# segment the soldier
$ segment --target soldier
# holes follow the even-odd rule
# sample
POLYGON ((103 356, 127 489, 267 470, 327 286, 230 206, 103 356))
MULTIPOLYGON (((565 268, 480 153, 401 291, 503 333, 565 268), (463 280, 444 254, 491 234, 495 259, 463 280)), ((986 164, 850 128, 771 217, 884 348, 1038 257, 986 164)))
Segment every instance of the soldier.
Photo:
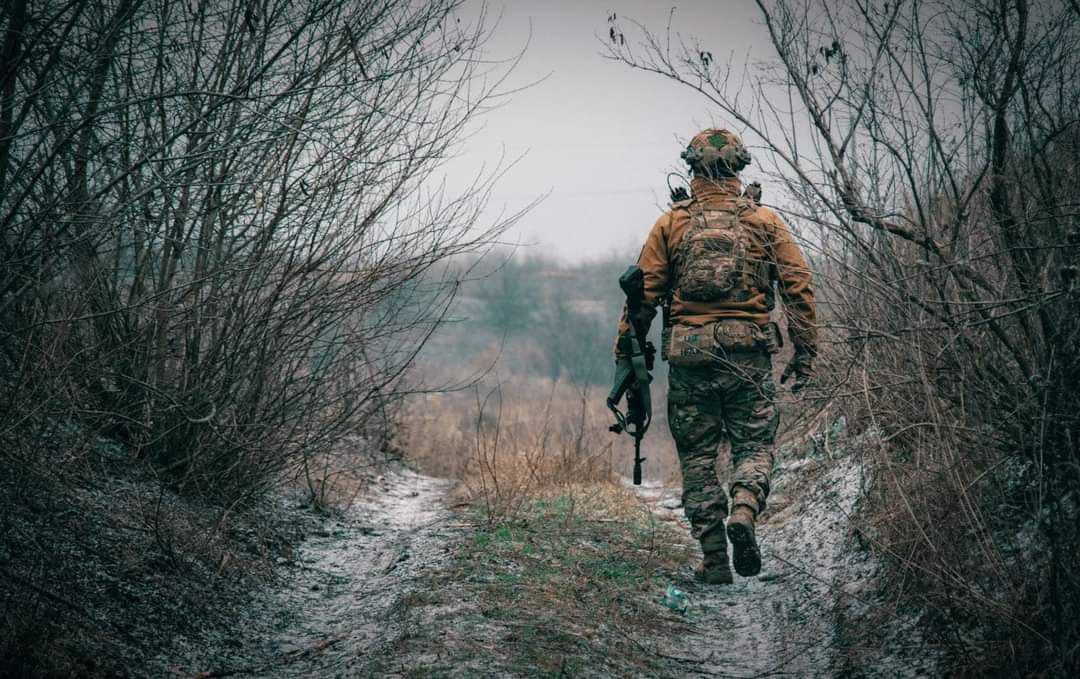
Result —
MULTIPOLYGON (((773 211, 759 205, 760 187, 753 183, 744 193, 737 175, 752 159, 737 135, 724 129, 707 129, 694 137, 682 155, 692 171, 690 199, 675 202, 651 229, 637 263, 645 274, 645 299, 640 318, 648 329, 659 304, 668 303, 662 352, 670 366, 668 420, 677 448, 683 475, 683 508, 705 557, 694 575, 709 584, 733 583, 726 542, 732 542, 734 570, 744 577, 760 573, 761 559, 755 537, 755 518, 765 509, 778 420, 770 356, 783 344, 777 325, 769 320, 777 284, 787 317, 794 357, 782 374, 781 383, 794 376, 793 393, 802 389, 812 377, 816 338, 815 311, 810 269, 784 222, 773 211), (730 479, 731 515, 728 519, 728 499, 716 473, 718 446, 725 437, 729 440, 734 471, 730 479)), ((627 355, 629 324, 624 311, 615 352, 621 357, 627 355)))

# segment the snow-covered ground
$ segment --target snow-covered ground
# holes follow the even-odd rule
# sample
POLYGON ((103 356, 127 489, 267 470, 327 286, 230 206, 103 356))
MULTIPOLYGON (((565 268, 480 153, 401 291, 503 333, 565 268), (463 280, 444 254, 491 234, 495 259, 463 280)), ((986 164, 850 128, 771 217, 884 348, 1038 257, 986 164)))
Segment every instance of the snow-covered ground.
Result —
POLYGON ((414 576, 446 559, 445 550, 449 535, 446 525, 450 514, 442 501, 453 482, 427 477, 403 468, 386 473, 339 518, 321 519, 298 549, 291 564, 281 564, 282 577, 276 586, 266 589, 244 613, 244 619, 232 637, 187 644, 178 639, 178 653, 164 661, 168 669, 181 676, 357 676, 376 652, 400 633, 398 615, 402 596, 408 593, 414 576))

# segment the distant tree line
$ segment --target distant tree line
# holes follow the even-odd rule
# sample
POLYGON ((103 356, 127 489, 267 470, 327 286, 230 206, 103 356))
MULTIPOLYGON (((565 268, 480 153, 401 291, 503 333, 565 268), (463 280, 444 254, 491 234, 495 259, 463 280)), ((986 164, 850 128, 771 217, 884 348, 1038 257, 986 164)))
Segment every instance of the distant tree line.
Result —
POLYGON ((490 340, 503 342, 503 367, 529 374, 556 379, 565 378, 580 384, 605 384, 611 379, 614 362, 613 351, 617 322, 622 310, 623 297, 617 281, 619 276, 633 261, 632 257, 612 257, 578 263, 567 263, 555 259, 532 256, 526 250, 517 253, 495 252, 485 258, 486 266, 479 281, 464 284, 461 295, 469 302, 462 312, 468 316, 467 327, 484 330, 490 340))

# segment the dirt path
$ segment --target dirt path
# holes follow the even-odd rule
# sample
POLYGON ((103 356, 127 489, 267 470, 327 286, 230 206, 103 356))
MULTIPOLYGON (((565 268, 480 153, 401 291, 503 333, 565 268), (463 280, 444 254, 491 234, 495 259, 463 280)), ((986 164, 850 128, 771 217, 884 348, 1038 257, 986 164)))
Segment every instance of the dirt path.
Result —
POLYGON ((174 657, 170 669, 181 676, 251 676, 260 677, 317 676, 324 677, 364 675, 363 669, 379 649, 394 640, 401 630, 397 614, 401 598, 408 593, 417 573, 445 559, 445 546, 453 529, 447 528, 449 513, 442 501, 453 482, 422 476, 406 469, 387 474, 341 518, 321 520, 303 543, 291 565, 283 565, 284 577, 279 585, 269 589, 247 610, 234 638, 187 649, 178 663, 174 657))
MULTIPOLYGON (((173 654, 161 667, 179 676, 334 677, 370 676, 373 662, 384 672, 409 674, 413 656, 399 654, 400 641, 411 637, 405 599, 417 593, 424 576, 452 562, 451 549, 470 528, 457 525, 443 501, 453 483, 402 470, 387 474, 340 519, 315 519, 291 564, 281 564, 282 581, 259 595, 231 635, 198 642, 173 654)), ((822 462, 803 458, 782 465, 776 475, 769 509, 758 526, 765 567, 757 578, 737 578, 733 586, 711 587, 694 583, 690 567, 674 575, 673 583, 686 590, 690 603, 682 635, 649 640, 659 655, 660 676, 713 676, 736 677, 917 676, 933 672, 924 653, 872 649, 853 664, 839 613, 868 596, 879 571, 866 552, 851 545, 848 519, 861 494, 858 466, 850 458, 822 462)), ((661 519, 681 524, 688 545, 692 542, 675 489, 649 483, 634 490, 661 519)), ((480 638, 492 621, 453 617, 458 634, 480 638)), ((468 663, 455 667, 449 657, 445 671, 476 676, 516 674, 468 663)), ((891 638, 918 650, 910 621, 890 631, 891 638)), ((431 655, 433 650, 421 643, 416 652, 431 655)))
MULTIPOLYGON (((775 478, 769 509, 758 526, 758 536, 763 555, 763 572, 756 578, 736 577, 735 585, 719 587, 695 583, 689 570, 681 575, 690 603, 686 618, 692 632, 673 641, 665 652, 671 659, 671 675, 745 677, 768 676, 825 677, 842 673, 875 675, 880 671, 890 676, 918 676, 919 670, 885 657, 875 668, 852 668, 840 654, 841 630, 836 616, 838 602, 859 598, 876 574, 865 553, 851 548, 847 521, 860 495, 860 473, 853 460, 844 459, 823 463, 802 459, 781 466, 775 478)), ((664 518, 681 523, 689 533, 676 490, 655 485, 643 487, 638 493, 664 518)))

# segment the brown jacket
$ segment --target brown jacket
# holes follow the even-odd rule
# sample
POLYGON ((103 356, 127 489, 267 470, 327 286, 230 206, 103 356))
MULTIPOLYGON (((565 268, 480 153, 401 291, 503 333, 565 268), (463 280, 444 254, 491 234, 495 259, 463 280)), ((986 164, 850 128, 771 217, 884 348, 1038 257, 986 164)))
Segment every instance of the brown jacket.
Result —
MULTIPOLYGON (((703 302, 683 301, 672 288, 676 281, 674 255, 677 251, 683 235, 692 220, 687 201, 676 204, 657 221, 650 231, 637 263, 645 274, 645 302, 654 309, 663 296, 671 294, 671 321, 676 324, 699 325, 726 318, 751 320, 762 327, 769 322, 774 303, 773 281, 778 282, 788 321, 789 335, 796 349, 814 353, 816 349, 815 309, 810 270, 800 249, 794 241, 788 228, 776 213, 763 206, 743 215, 742 220, 752 231, 746 259, 760 262, 767 268, 770 284, 767 289, 752 289, 746 301, 703 302)), ((741 182, 735 178, 716 180, 695 178, 690 182, 694 200, 711 209, 736 209, 736 200, 741 192, 741 182)), ((629 333, 625 310, 619 328, 620 336, 629 333)))

